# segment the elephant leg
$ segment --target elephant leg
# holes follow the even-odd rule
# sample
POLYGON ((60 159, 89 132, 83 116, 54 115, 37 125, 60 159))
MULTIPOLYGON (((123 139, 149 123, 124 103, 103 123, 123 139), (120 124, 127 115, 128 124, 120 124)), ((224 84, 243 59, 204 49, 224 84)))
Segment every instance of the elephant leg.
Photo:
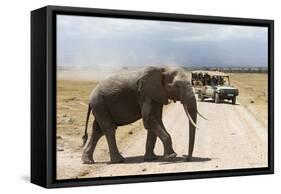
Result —
POLYGON ((155 155, 154 150, 154 149, 157 137, 151 130, 147 130, 147 136, 146 147, 146 151, 144 156, 144 160, 147 161, 157 160, 159 158, 155 155))
MULTIPOLYGON (((158 158, 156 154, 154 152, 155 145, 157 137, 151 130, 148 130, 147 137, 146 148, 146 152, 144 158, 145 161, 148 161, 157 160, 158 158)), ((162 121, 162 115, 163 107, 160 105, 156 105, 155 110, 155 115, 157 119, 157 120, 163 129, 165 129, 164 125, 162 121)))
POLYGON ((107 141, 109 148, 110 156, 112 164, 113 163, 119 163, 124 161, 124 159, 120 153, 117 146, 116 142, 115 133, 116 132, 115 129, 106 129, 108 130, 104 130, 104 131, 107 141))
MULTIPOLYGON (((144 160, 147 161, 157 160, 158 158, 156 154, 155 155, 154 150, 156 142, 157 137, 152 131, 148 130, 147 137, 146 148, 145 157, 144 155, 144 160)), ((159 119, 159 122, 162 128, 165 129, 164 125, 162 121, 162 120, 159 119)))
POLYGON ((167 131, 159 125, 155 125, 157 126, 153 127, 153 130, 152 130, 157 137, 159 137, 163 144, 164 148, 164 157, 167 158, 172 158, 176 157, 177 154, 174 151, 172 147, 172 142, 171 137, 167 131))
POLYGON ((98 141, 103 134, 98 124, 95 119, 95 121, 93 123, 92 130, 92 134, 90 140, 87 145, 84 151, 82 156, 82 160, 84 164, 90 164, 94 163, 93 157, 93 153, 97 144, 98 141))
MULTIPOLYGON (((142 115, 144 126, 148 131, 152 132, 155 136, 159 137, 163 144, 164 148, 164 157, 167 158, 171 158, 176 157, 177 154, 174 151, 172 147, 172 141, 170 136, 168 132, 166 131, 164 126, 162 122, 162 111, 163 105, 155 102, 149 99, 146 99, 142 105, 142 115)), ((151 140, 147 142, 147 148, 151 150, 152 148, 152 153, 155 143, 155 139, 154 141, 153 136, 148 136, 148 140, 151 140)))
POLYGON ((100 103, 94 104, 93 107, 93 113, 97 121, 99 126, 100 126, 101 130, 106 137, 107 143, 109 148, 110 158, 112 163, 116 163, 123 162, 124 160, 117 147, 115 135, 115 132, 117 128, 116 123, 113 119, 111 115, 105 107, 107 106, 101 102, 100 103))

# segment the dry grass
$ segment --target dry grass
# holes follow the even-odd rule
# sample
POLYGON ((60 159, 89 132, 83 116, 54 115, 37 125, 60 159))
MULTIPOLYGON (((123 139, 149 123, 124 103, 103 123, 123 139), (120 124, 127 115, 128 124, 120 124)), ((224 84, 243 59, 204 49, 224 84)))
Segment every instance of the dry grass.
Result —
MULTIPOLYGON (((90 94, 97 84, 95 81, 83 80, 57 80, 57 138, 58 146, 62 147, 65 146, 66 142, 75 150, 81 149, 80 147, 82 142, 81 138, 84 132, 87 107, 90 94)), ((265 125, 267 125, 267 119, 268 109, 267 105, 268 101, 267 84, 267 74, 255 73, 234 73, 230 75, 231 84, 239 89, 238 101, 255 115, 257 119, 261 121, 265 125)), ((121 127, 124 130, 117 130, 117 141, 118 141, 129 136, 132 130, 139 129, 142 125, 141 121, 135 123, 121 127)), ((91 125, 94 117, 91 114, 88 130, 91 134, 91 125)))
POLYGON ((254 114, 256 118, 260 121, 266 126, 268 121, 268 78, 267 74, 263 73, 232 73, 234 74, 230 74, 230 76, 231 84, 238 88, 239 90, 239 94, 238 99, 241 104, 245 106, 248 110, 254 114))
MULTIPOLYGON (((83 165, 80 159, 83 151, 81 147, 82 143, 82 137, 84 132, 87 108, 90 94, 92 90, 96 87, 97 82, 86 79, 73 79, 73 80, 60 78, 57 82, 57 163, 57 178, 62 179, 67 177, 74 178, 83 177, 92 172, 97 172, 97 166, 91 166, 83 165)), ((231 82, 239 89, 240 93, 238 97, 239 102, 245 106, 260 120, 267 124, 267 74, 231 74, 231 82)), ((120 148, 128 142, 128 140, 134 139, 138 131, 142 129, 142 121, 140 120, 132 124, 124 126, 118 128, 116 135, 117 143, 120 148)), ((104 136, 99 142, 97 146, 94 158, 98 161, 102 158, 107 161, 109 160, 108 147, 104 136)), ((91 115, 88 128, 89 136, 91 135, 91 127, 93 120, 93 115, 91 115)), ((139 149, 145 150, 145 145, 139 149)))
POLYGON ((95 87, 96 83, 83 81, 84 82, 58 80, 57 85, 57 138, 58 146, 63 147, 62 142, 65 144, 65 141, 71 141, 70 145, 73 145, 73 148, 77 148, 83 144, 81 138, 83 134, 83 130, 85 125, 85 120, 87 109, 87 104, 89 96, 89 91, 95 87), (78 142, 76 141, 76 137, 80 137, 78 142))

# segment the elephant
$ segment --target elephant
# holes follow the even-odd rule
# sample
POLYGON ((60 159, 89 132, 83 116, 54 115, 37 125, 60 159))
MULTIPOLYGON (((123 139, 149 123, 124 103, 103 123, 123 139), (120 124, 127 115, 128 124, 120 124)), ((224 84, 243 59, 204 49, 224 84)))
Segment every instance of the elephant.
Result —
POLYGON ((105 135, 108 144, 111 163, 120 163, 125 161, 119 151, 116 143, 115 132, 118 126, 126 125, 134 122, 142 118, 144 127, 147 131, 144 160, 147 161, 155 160, 158 158, 154 152, 154 149, 157 137, 162 141, 164 148, 164 158, 168 159, 173 158, 177 155, 173 149, 171 137, 167 131, 162 121, 162 114, 163 106, 168 104, 169 100, 181 102, 189 120, 189 144, 187 161, 192 158, 195 140, 196 123, 198 114, 204 118, 197 110, 197 104, 196 99, 191 82, 191 77, 183 68, 157 67, 150 66, 143 69, 128 73, 111 76, 98 84, 91 94, 87 114, 85 132, 83 138, 83 147, 86 143, 88 138, 87 129, 90 113, 94 114, 94 119, 92 127, 92 134, 89 141, 82 154, 82 161, 85 165, 94 163, 93 157, 93 153, 100 137, 105 135))

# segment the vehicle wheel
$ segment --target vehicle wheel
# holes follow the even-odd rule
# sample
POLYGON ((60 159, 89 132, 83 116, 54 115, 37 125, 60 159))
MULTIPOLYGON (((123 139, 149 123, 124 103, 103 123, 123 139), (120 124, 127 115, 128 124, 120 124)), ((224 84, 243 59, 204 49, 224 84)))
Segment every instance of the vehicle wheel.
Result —
POLYGON ((236 97, 233 97, 232 102, 233 105, 236 104, 236 97))
POLYGON ((219 103, 220 101, 219 96, 216 92, 215 94, 215 103, 219 103))

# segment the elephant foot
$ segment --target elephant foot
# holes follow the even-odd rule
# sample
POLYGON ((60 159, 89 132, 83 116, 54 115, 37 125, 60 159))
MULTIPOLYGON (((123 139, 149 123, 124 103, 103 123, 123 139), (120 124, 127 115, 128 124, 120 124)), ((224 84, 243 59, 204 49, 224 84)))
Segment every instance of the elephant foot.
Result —
POLYGON ((94 164, 94 159, 93 161, 92 157, 88 156, 90 155, 84 154, 83 153, 82 160, 83 164, 94 164))
POLYGON ((156 156, 153 152, 152 154, 145 154, 144 157, 144 161, 150 161, 157 160, 158 159, 157 154, 156 156))
POLYGON ((188 156, 187 158, 186 156, 186 161, 191 161, 192 159, 192 157, 188 156))
POLYGON ((164 154, 164 158, 167 159, 172 159, 176 157, 177 155, 178 154, 174 152, 171 154, 164 154))
POLYGON ((121 163, 125 161, 124 157, 121 155, 117 155, 119 156, 111 157, 111 163, 121 163))

